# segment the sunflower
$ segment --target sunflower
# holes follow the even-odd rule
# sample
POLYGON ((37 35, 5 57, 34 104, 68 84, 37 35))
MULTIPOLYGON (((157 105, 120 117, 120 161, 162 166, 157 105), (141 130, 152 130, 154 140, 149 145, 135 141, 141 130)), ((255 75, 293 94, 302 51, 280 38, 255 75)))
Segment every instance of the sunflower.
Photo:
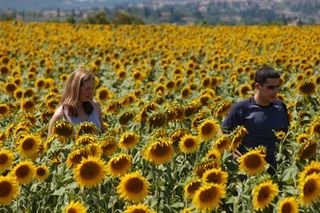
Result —
POLYGON ((7 76, 10 72, 10 70, 7 66, 3 65, 0 67, 0 75, 3 76, 7 76))
POLYGON ((24 99, 21 101, 21 105, 20 105, 22 110, 26 112, 28 112, 32 113, 34 110, 36 106, 36 105, 33 99, 29 98, 28 99, 24 99))
POLYGON ((14 97, 16 100, 20 100, 23 96, 23 90, 21 88, 17 88, 19 89, 15 90, 14 95, 14 97))
POLYGON ((248 134, 247 130, 242 126, 238 126, 240 127, 236 128, 235 133, 234 131, 233 137, 231 141, 230 148, 232 150, 234 150, 238 148, 242 142, 243 138, 246 134, 248 134))
POLYGON ((115 177, 123 175, 128 172, 128 171, 131 167, 132 163, 132 157, 129 155, 125 154, 121 154, 119 155, 114 157, 109 160, 107 164, 107 171, 111 176, 115 177))
POLYGON ((215 148, 213 148, 207 152, 206 157, 207 160, 211 160, 220 161, 221 159, 221 155, 220 151, 215 148))
POLYGON ((201 211, 204 210, 213 210, 218 209, 222 198, 224 198, 226 194, 226 190, 224 186, 217 184, 206 184, 202 186, 195 192, 195 193, 193 197, 192 202, 195 206, 195 207, 201 211))
POLYGON ((99 131, 96 125, 91 122, 81 122, 77 128, 76 131, 76 135, 78 136, 86 134, 90 134, 94 135, 98 134, 98 130, 99 131))
POLYGON ((276 137, 280 140, 283 140, 285 138, 286 134, 284 131, 277 131, 279 132, 275 132, 276 137))
POLYGON ((125 213, 155 213, 155 211, 154 211, 147 206, 148 205, 142 204, 135 204, 137 205, 132 205, 128 206, 124 212, 125 213))
POLYGON ((137 145, 140 139, 138 135, 134 132, 124 132, 121 136, 119 143, 119 147, 126 149, 128 149, 132 148, 137 145))
POLYGON ((179 147, 182 152, 185 153, 192 153, 196 152, 199 148, 200 142, 199 144, 199 140, 197 136, 192 136, 194 135, 187 134, 182 137, 179 143, 179 147))
POLYGON ((71 138, 73 135, 73 127, 71 123, 63 120, 59 121, 54 125, 53 131, 53 135, 55 135, 62 139, 64 139, 71 138))
POLYGON ((137 171, 125 175, 121 177, 120 181, 117 187, 117 191, 121 198, 128 201, 133 201, 137 202, 141 201, 147 196, 150 184, 147 179, 142 176, 141 175, 139 171, 137 171))
POLYGON ((164 140, 159 139, 158 141, 153 142, 147 146, 147 147, 144 151, 144 158, 149 161, 156 164, 164 164, 170 161, 173 157, 174 152, 173 148, 170 143, 164 140))
POLYGON ((195 166, 194 171, 199 178, 202 178, 203 174, 208 170, 215 168, 219 168, 220 167, 220 163, 214 160, 211 159, 200 163, 195 166))
POLYGON ((244 97, 248 95, 248 92, 252 90, 252 88, 250 84, 243 84, 241 85, 240 85, 239 89, 239 93, 241 97, 244 97))
POLYGON ((127 125, 134 117, 134 112, 130 111, 124 111, 124 112, 120 114, 119 119, 119 123, 122 125, 127 125))
POLYGON ((200 138, 204 140, 209 140, 213 138, 218 133, 220 128, 219 129, 219 124, 214 120, 209 120, 207 119, 201 123, 198 127, 198 133, 200 138))
POLYGON ((28 183, 34 178, 35 174, 35 166, 29 161, 24 161, 20 162, 16 165, 14 167, 10 172, 13 177, 15 177, 19 184, 26 184, 28 183))
POLYGON ((272 181, 268 180, 264 182, 263 182, 256 186, 254 188, 252 191, 252 198, 253 208, 256 210, 261 210, 261 211, 271 204, 272 200, 276 197, 279 192, 277 184, 272 183, 272 181))
POLYGON ((319 119, 314 121, 310 127, 310 134, 314 136, 320 137, 320 119, 318 118, 319 119))
POLYGON ((148 127, 150 131, 156 128, 159 128, 165 126, 167 123, 167 118, 166 113, 159 112, 159 113, 152 114, 149 118, 147 122, 148 122, 148 127))
POLYGON ((312 161, 309 165, 305 166, 303 170, 299 175, 299 182, 300 182, 304 181, 306 177, 312 174, 317 173, 315 174, 320 174, 320 162, 314 161, 312 161))
POLYGON ((304 159, 305 160, 311 157, 316 154, 317 150, 317 142, 313 141, 314 140, 310 140, 306 142, 300 147, 300 149, 298 155, 300 159, 304 159))
POLYGON ((227 183, 228 177, 228 173, 224 171, 223 171, 219 168, 212 168, 214 169, 210 169, 206 171, 205 171, 202 177, 203 180, 207 183, 213 183, 222 185, 226 185, 227 183))
POLYGON ((96 97, 99 102, 104 103, 102 102, 109 100, 107 99, 111 98, 111 94, 108 88, 106 87, 99 87, 96 91, 96 97))
POLYGON ((13 94, 16 89, 17 89, 17 85, 11 82, 8 82, 4 84, 4 91, 8 94, 13 94))
POLYGON ((297 86, 297 89, 300 94, 304 96, 310 96, 316 92, 316 85, 317 85, 314 79, 312 77, 311 79, 303 81, 304 82, 300 82, 297 86))
POLYGON ((102 182, 105 177, 106 173, 106 167, 105 162, 97 157, 94 157, 90 156, 86 159, 82 159, 80 164, 77 165, 74 171, 75 178, 78 184, 82 187, 86 187, 90 188, 98 185, 102 182))
POLYGON ((34 158, 37 156, 41 143, 41 139, 39 136, 28 134, 30 135, 24 135, 24 137, 19 140, 17 145, 17 149, 19 153, 22 157, 29 158, 34 158))
POLYGON ((2 117, 6 117, 10 112, 9 106, 6 104, 0 104, 0 119, 2 117))
POLYGON ((19 185, 17 181, 14 177, 8 176, 0 176, 0 205, 9 204, 18 196, 20 189, 19 185))
POLYGON ((45 104, 46 104, 46 106, 47 110, 52 111, 54 111, 57 107, 59 103, 59 102, 60 101, 55 98, 50 98, 52 99, 47 100, 45 104))
POLYGON ((82 158, 84 158, 86 159, 89 155, 86 149, 81 148, 79 149, 73 150, 73 151, 69 153, 67 159, 66 164, 69 168, 73 168, 81 162, 82 158))
POLYGON ((84 134, 86 135, 81 135, 75 140, 75 144, 78 145, 87 145, 92 144, 97 142, 97 140, 93 135, 89 134, 84 134))
POLYGON ((265 169, 266 164, 267 164, 265 160, 265 155, 260 152, 260 150, 252 150, 239 157, 239 167, 241 171, 243 171, 250 176, 262 173, 265 169))
POLYGON ((231 143, 231 142, 227 135, 223 135, 217 139, 214 144, 215 149, 222 153, 223 151, 228 149, 231 143))
POLYGON ((9 150, 0 150, 0 173, 5 170, 9 168, 12 164, 14 159, 14 153, 9 150))
POLYGON ((296 141, 297 143, 302 144, 305 142, 307 142, 310 137, 310 135, 306 133, 302 133, 298 135, 296 139, 296 141))
POLYGON ((117 149, 118 147, 116 141, 114 137, 109 136, 109 137, 104 138, 100 144, 100 148, 102 149, 102 152, 104 156, 109 156, 113 154, 117 149))
POLYGON ((72 200, 65 209, 65 213, 86 213, 87 211, 86 207, 80 202, 78 201, 75 202, 72 200))
POLYGON ((37 166, 36 169, 35 176, 37 180, 42 181, 46 180, 48 178, 49 174, 49 168, 47 166, 43 165, 39 166, 37 166))
POLYGON ((293 197, 287 197, 283 199, 282 199, 279 204, 278 211, 278 213, 297 213, 299 212, 298 205, 298 204, 295 198, 293 197))
POLYGON ((319 174, 314 173, 306 177, 303 181, 299 182, 300 198, 302 205, 307 205, 305 206, 311 205, 319 200, 320 196, 320 178, 319 174))
POLYGON ((191 91, 189 87, 186 87, 182 89, 180 95, 182 99, 186 99, 190 97, 192 94, 192 89, 191 91))
POLYGON ((190 181, 185 185, 184 190, 184 194, 185 198, 189 199, 193 199, 192 198, 197 190, 201 187, 202 183, 201 179, 194 179, 190 181))

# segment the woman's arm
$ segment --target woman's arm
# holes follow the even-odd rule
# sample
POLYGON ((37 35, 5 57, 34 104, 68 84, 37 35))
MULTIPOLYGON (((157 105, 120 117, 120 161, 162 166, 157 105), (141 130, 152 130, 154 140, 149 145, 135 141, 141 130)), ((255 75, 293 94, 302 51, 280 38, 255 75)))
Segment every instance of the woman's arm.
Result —
POLYGON ((100 124, 101 124, 101 130, 103 134, 105 132, 105 128, 103 123, 102 114, 101 108, 99 103, 95 101, 94 103, 95 107, 98 111, 100 124))
POLYGON ((58 108, 57 109, 53 115, 50 121, 49 122, 48 131, 48 135, 51 135, 53 130, 53 128, 57 120, 58 121, 63 115, 63 113, 62 106, 61 106, 58 108))

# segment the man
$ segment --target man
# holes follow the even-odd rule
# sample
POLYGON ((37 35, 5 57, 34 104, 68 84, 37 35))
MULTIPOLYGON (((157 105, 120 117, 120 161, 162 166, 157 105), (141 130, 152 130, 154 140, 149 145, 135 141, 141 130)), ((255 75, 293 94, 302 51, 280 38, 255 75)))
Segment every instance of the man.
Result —
POLYGON ((247 129, 248 133, 244 138, 236 153, 240 154, 244 154, 249 148, 253 148, 261 145, 265 146, 267 151, 266 156, 266 161, 270 164, 268 171, 272 176, 275 173, 277 166, 275 158, 275 145, 278 140, 274 133, 278 131, 283 131, 287 132, 289 125, 289 119, 286 106, 283 102, 277 99, 277 94, 279 90, 280 79, 280 74, 270 67, 264 67, 256 71, 255 78, 255 92, 254 96, 235 104, 222 124, 222 130, 225 132, 229 132, 233 130, 238 126, 242 125, 247 129))

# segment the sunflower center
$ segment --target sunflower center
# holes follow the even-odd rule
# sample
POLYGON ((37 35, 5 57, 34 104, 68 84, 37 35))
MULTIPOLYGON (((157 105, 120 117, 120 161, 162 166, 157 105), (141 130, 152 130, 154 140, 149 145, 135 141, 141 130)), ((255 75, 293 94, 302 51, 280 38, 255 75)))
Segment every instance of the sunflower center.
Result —
POLYGON ((161 157, 167 155, 167 154, 169 151, 169 147, 165 145, 157 144, 151 149, 152 156, 153 155, 157 157, 161 157))
POLYGON ((46 172, 45 169, 40 167, 41 168, 38 168, 36 172, 38 176, 44 176, 46 172))
POLYGON ((12 190, 12 186, 10 182, 8 181, 3 181, 1 182, 0 183, 0 198, 6 197, 10 194, 12 190))
POLYGON ((99 99, 104 100, 108 97, 108 92, 104 90, 100 91, 99 95, 99 99))
POLYGON ((207 181, 212 183, 216 183, 218 184, 222 183, 222 179, 221 175, 220 175, 216 173, 212 173, 207 176, 207 181))
POLYGON ((29 166, 25 165, 23 165, 19 167, 16 171, 16 176, 21 179, 25 178, 30 173, 30 169, 29 166))
POLYGON ((286 203, 282 206, 281 211, 283 213, 291 213, 292 211, 292 205, 291 207, 290 203, 286 203))
POLYGON ((7 155, 5 154, 0 154, 0 165, 5 164, 8 160, 9 159, 7 155))
POLYGON ((303 191, 304 196, 309 196, 313 194, 316 188, 314 181, 314 179, 313 181, 312 179, 308 181, 304 184, 303 191))
POLYGON ((259 190, 258 197, 258 202, 262 202, 266 200, 269 196, 269 191, 267 187, 263 187, 259 190))
POLYGON ((112 160, 111 167, 115 170, 121 170, 125 168, 127 164, 129 164, 128 160, 125 158, 121 158, 121 159, 113 161, 112 160))
POLYGON ((189 138, 188 140, 187 138, 184 144, 186 146, 184 147, 191 148, 195 145, 195 141, 193 139, 189 138))
POLYGON ((200 185, 201 187, 201 182, 194 182, 190 184, 187 189, 188 192, 193 194, 198 188, 199 190, 200 185))
POLYGON ((216 188, 212 187, 209 189, 207 189, 201 192, 199 198, 202 203, 207 203, 212 202, 215 198, 217 194, 217 192, 216 188))
POLYGON ((24 141, 22 145, 22 149, 25 150, 31 150, 34 146, 34 140, 32 138, 28 138, 25 140, 24 141))
POLYGON ((67 212, 68 213, 78 213, 78 211, 74 208, 69 208, 67 212))
POLYGON ((261 164, 261 159, 259 155, 253 154, 254 155, 250 155, 246 157, 244 162, 247 168, 253 169, 258 168, 261 164))
POLYGON ((94 162, 87 162, 83 164, 80 170, 80 176, 85 179, 92 179, 94 178, 99 174, 100 170, 99 166, 94 162))
POLYGON ((8 111, 7 107, 3 106, 0 106, 0 114, 4 114, 8 111))
POLYGON ((135 177, 134 178, 130 178, 125 185, 126 190, 131 193, 140 193, 143 189, 144 184, 143 183, 139 178, 135 177))
POLYGON ((123 143, 126 144, 131 144, 135 142, 135 137, 132 135, 128 135, 128 136, 124 138, 123 143))
POLYGON ((205 136, 206 135, 210 134, 213 130, 213 126, 210 124, 205 124, 202 128, 202 132, 205 136))

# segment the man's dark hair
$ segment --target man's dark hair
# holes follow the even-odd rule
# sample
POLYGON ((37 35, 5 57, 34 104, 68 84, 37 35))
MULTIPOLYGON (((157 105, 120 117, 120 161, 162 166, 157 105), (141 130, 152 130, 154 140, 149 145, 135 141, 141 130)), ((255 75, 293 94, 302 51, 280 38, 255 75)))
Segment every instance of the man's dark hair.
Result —
POLYGON ((267 78, 278 79, 280 78, 280 74, 271 67, 267 66, 264 66, 256 71, 255 78, 255 83, 258 83, 262 85, 266 82, 267 78))

